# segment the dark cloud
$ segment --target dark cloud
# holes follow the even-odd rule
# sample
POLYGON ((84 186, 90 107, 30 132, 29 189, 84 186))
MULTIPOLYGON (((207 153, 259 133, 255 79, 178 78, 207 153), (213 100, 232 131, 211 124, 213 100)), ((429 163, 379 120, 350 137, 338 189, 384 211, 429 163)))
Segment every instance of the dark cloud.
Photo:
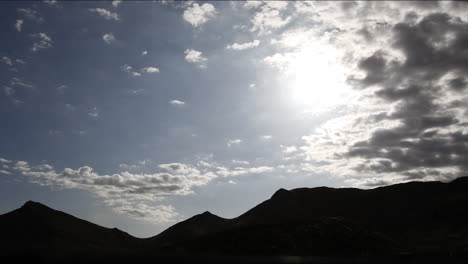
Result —
MULTIPOLYGON (((451 173, 442 174, 438 169, 452 167, 462 171, 468 169, 468 133, 464 132, 464 126, 454 112, 467 111, 467 104, 457 100, 448 103, 438 99, 447 97, 450 91, 463 91, 467 85, 465 77, 468 72, 468 24, 456 18, 443 13, 434 13, 423 18, 417 23, 413 23, 417 19, 407 19, 405 23, 397 23, 393 29, 394 42, 391 47, 400 51, 404 56, 404 60, 392 58, 386 51, 380 50, 359 62, 358 67, 365 72, 366 76, 360 80, 350 79, 357 89, 377 88, 373 95, 382 103, 394 103, 393 111, 386 113, 382 112, 370 117, 366 122, 371 123, 386 120, 399 121, 397 126, 376 131, 366 140, 358 142, 351 146, 345 156, 365 158, 369 161, 355 167, 356 171, 389 172, 400 173, 410 179, 421 179, 427 177, 456 177, 451 173), (443 76, 455 76, 442 85, 443 76)), ((431 9, 436 3, 421 4, 431 9)))

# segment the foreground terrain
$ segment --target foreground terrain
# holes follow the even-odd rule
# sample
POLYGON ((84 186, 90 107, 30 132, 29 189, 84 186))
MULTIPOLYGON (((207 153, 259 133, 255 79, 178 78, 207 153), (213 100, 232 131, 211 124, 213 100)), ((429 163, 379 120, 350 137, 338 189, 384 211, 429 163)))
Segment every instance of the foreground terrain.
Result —
POLYGON ((324 187, 288 190, 280 189, 269 199, 236 218, 227 219, 205 212, 173 226, 153 237, 145 239, 136 238, 120 230, 105 228, 31 201, 27 202, 20 208, 0 216, 0 255, 7 257, 32 257, 41 262, 70 261, 152 261, 161 263, 175 261, 282 263, 373 263, 377 262, 432 263, 452 262, 461 263, 468 258, 468 177, 461 177, 449 183, 435 182, 414 182, 394 185, 367 190, 348 188, 337 189, 324 187))

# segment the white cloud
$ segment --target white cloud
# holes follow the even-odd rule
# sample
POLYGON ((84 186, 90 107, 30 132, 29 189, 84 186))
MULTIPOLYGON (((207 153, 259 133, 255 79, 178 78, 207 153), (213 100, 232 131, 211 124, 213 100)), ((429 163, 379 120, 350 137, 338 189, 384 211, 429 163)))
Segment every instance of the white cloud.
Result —
POLYGON ((57 92, 60 94, 64 94, 65 90, 69 88, 68 87, 67 85, 60 85, 60 86, 56 88, 57 92))
POLYGON ((39 16, 36 10, 29 8, 21 8, 17 9, 18 13, 22 14, 22 15, 31 20, 33 20, 37 22, 42 22, 43 20, 43 18, 39 16))
POLYGON ((147 52, 146 50, 142 52, 142 56, 144 56, 148 54, 148 50, 147 52))
POLYGON ((36 40, 35 41, 31 49, 34 52, 38 51, 42 49, 46 49, 52 47, 52 41, 50 37, 45 33, 38 33, 34 34, 29 35, 36 40))
MULTIPOLYGON (((135 173, 126 171, 110 174, 101 174, 97 172, 90 166, 82 166, 77 169, 66 168, 60 171, 48 164, 32 165, 26 161, 16 161, 0 158, 0 162, 3 166, 2 174, 12 174, 42 186, 50 186, 68 189, 79 189, 88 191, 94 194, 115 211, 133 218, 152 222, 165 223, 177 220, 178 214, 173 206, 154 203, 164 201, 166 197, 176 195, 184 195, 193 194, 193 187, 205 186, 218 177, 230 177, 253 174, 269 173, 274 171, 275 167, 265 166, 228 168, 216 166, 211 162, 200 160, 193 165, 185 163, 175 163, 159 164, 156 171, 149 173, 135 173)), ((137 161, 137 165, 119 164, 120 169, 136 169, 147 164, 148 160, 137 161)), ((247 162, 236 162, 245 166, 250 164, 247 162)))
POLYGON ((22 30, 22 26, 24 22, 22 19, 20 19, 16 20, 16 22, 15 27, 18 32, 21 32, 22 30))
POLYGON ((110 11, 106 9, 102 8, 90 8, 89 11, 92 12, 96 13, 108 20, 113 20, 117 21, 121 19, 120 18, 118 14, 110 11))
POLYGON ((153 67, 145 67, 144 69, 143 67, 141 71, 145 73, 158 73, 160 72, 159 68, 153 67))
POLYGON ((120 67, 122 71, 129 73, 130 75, 134 77, 138 77, 142 75, 139 72, 133 71, 133 67, 129 65, 126 64, 120 67))
POLYGON ((262 5, 262 1, 245 1, 244 5, 242 6, 245 8, 251 9, 252 8, 257 8, 261 6, 262 5))
POLYGON ((12 61, 9 57, 3 56, 0 60, 4 63, 10 66, 14 65, 13 64, 12 61))
POLYGON ((237 167, 231 170, 226 168, 227 167, 217 167, 216 170, 217 168, 216 174, 217 174, 224 177, 232 177, 251 174, 258 174, 270 172, 272 172, 276 169, 273 167, 265 166, 261 166, 259 167, 237 167))
POLYGON ((270 140, 274 137, 271 135, 264 135, 260 137, 264 140, 270 140))
POLYGON ((286 146, 280 145, 281 149, 282 147, 282 152, 288 154, 293 153, 298 151, 298 148, 295 146, 286 146))
POLYGON ((42 2, 49 4, 49 5, 53 5, 57 4, 57 0, 45 0, 42 2))
POLYGON ((232 160, 232 162, 236 164, 249 165, 250 163, 248 161, 236 160, 232 160))
POLYGON ((70 111, 75 111, 76 109, 76 107, 70 104, 65 104, 65 107, 70 111))
POLYGON ((13 161, 9 160, 8 160, 4 158, 0 158, 0 162, 3 163, 10 163, 13 161))
POLYGON ((291 17, 283 18, 280 10, 283 8, 277 8, 284 6, 281 4, 276 4, 267 4, 262 6, 261 11, 258 11, 251 20, 253 26, 250 31, 259 31, 261 34, 266 33, 270 33, 272 29, 277 29, 283 27, 291 21, 291 17))
POLYGON ((114 7, 118 7, 122 2, 122 0, 113 0, 112 3, 113 8, 114 7))
POLYGON ((235 50, 242 50, 251 48, 256 47, 260 44, 260 42, 259 40, 255 40, 251 42, 247 42, 242 44, 236 43, 226 46, 226 49, 235 50))
POLYGON ((115 36, 114 37, 113 33, 107 33, 103 35, 102 39, 108 44, 110 44, 116 41, 115 36))
POLYGON ((94 119, 97 119, 99 117, 99 113, 96 107, 94 107, 88 112, 88 116, 94 119))
POLYGON ((176 106, 181 106, 185 105, 185 102, 178 100, 173 100, 169 101, 170 104, 176 106))
POLYGON ((227 146, 230 147, 233 145, 238 145, 243 142, 242 141, 241 139, 232 139, 227 141, 227 146))
POLYGON ((15 90, 13 88, 6 86, 4 86, 4 91, 5 95, 10 96, 15 94, 15 90))
POLYGON ((204 3, 201 7, 198 3, 194 3, 184 11, 183 16, 184 20, 193 25, 191 26, 197 27, 205 23, 216 16, 216 10, 215 8, 212 4, 208 3, 204 3))
POLYGON ((191 49, 187 49, 183 52, 185 53, 185 58, 189 63, 193 63, 198 65, 201 68, 206 68, 207 58, 206 58, 202 56, 202 52, 191 49))
POLYGON ((31 89, 35 87, 33 85, 26 82, 19 78, 15 77, 14 76, 10 82, 11 85, 14 86, 19 86, 31 89))

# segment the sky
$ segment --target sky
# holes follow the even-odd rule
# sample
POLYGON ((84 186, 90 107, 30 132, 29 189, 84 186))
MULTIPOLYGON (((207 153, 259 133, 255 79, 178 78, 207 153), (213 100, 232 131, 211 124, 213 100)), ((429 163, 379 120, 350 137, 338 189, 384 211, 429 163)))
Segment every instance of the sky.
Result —
POLYGON ((205 211, 227 218, 236 217, 272 195, 276 190, 319 186, 371 188, 409 181, 448 181, 467 174, 468 158, 468 4, 461 2, 284 1, 88 1, 78 2, 44 1, 0 2, 0 85, 0 213, 5 213, 33 200, 103 226, 116 227, 139 237, 151 237, 178 222, 205 211))

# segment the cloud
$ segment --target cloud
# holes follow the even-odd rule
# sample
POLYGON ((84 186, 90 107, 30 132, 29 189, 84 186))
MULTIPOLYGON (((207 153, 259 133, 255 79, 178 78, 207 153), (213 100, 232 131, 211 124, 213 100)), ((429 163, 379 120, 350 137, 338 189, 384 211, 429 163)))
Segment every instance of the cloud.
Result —
POLYGON ((142 52, 142 56, 144 56, 148 54, 148 50, 147 52, 146 50, 142 52))
MULTIPOLYGON (((453 101, 461 100, 458 89, 464 90, 463 78, 468 72, 468 67, 462 61, 468 60, 468 46, 462 44, 467 37, 468 23, 453 19, 450 15, 443 13, 434 13, 423 18, 417 23, 397 23, 393 28, 394 48, 400 51, 404 58, 400 60, 380 50, 360 61, 359 68, 366 73, 364 78, 352 81, 361 89, 377 88, 373 94, 375 99, 394 105, 391 112, 378 117, 382 120, 391 120, 399 123, 395 127, 377 129, 367 139, 353 143, 344 156, 365 158, 368 162, 357 165, 356 170, 380 173, 400 173, 411 179, 425 178, 429 169, 434 174, 439 169, 453 167, 465 172, 468 166, 462 157, 468 155, 468 133, 462 124, 462 120, 466 120, 465 116, 456 113, 466 111, 467 107, 454 106, 453 101)), ((449 171, 447 178, 453 173, 449 171)))
POLYGON ((243 142, 242 141, 241 139, 231 139, 233 140, 228 140, 227 142, 227 146, 230 147, 233 145, 237 145, 243 142))
POLYGON ((160 72, 159 68, 153 67, 145 67, 144 69, 143 67, 141 71, 145 73, 158 73, 160 72))
POLYGON ((262 138, 260 139, 267 141, 271 140, 273 137, 272 135, 264 135, 260 137, 262 138))
POLYGON ((271 30, 280 28, 288 24, 291 20, 290 16, 283 18, 281 11, 283 9, 287 6, 287 2, 279 2, 275 3, 272 1, 266 1, 262 7, 260 11, 256 12, 254 16, 251 20, 252 25, 251 31, 253 32, 257 31, 262 34, 271 33, 271 30))
MULTIPOLYGON (((468 99, 465 94, 467 66, 462 61, 468 60, 466 43, 468 24, 465 19, 460 19, 454 13, 434 12, 430 6, 422 8, 395 3, 378 3, 372 4, 360 2, 357 7, 330 14, 322 12, 322 23, 341 29, 329 39, 332 44, 348 50, 349 54, 344 63, 353 70, 347 79, 348 83, 359 95, 358 100, 345 108, 344 113, 321 124, 313 134, 303 137, 304 146, 297 146, 297 153, 303 154, 304 163, 315 172, 332 174, 353 185, 374 186, 414 180, 449 180, 466 173, 467 165, 462 160, 468 153, 468 132, 466 128, 468 108, 463 102, 468 99), (347 12, 354 12, 346 23, 339 17, 347 12), (361 32, 366 28, 366 34, 354 35, 346 32, 361 32)), ((317 13, 317 8, 333 8, 327 3, 314 2, 312 7, 317 13)), ((267 62, 280 64, 286 59, 278 55, 274 60, 272 56, 267 62)), ((299 41, 290 39, 286 44, 294 47, 299 41)), ((441 8, 447 11, 449 4, 440 2, 441 8)), ((309 35, 314 36, 312 30, 309 35)))
POLYGON ((43 2, 49 4, 49 5, 53 5, 57 4, 57 0, 43 0, 43 2))
POLYGON ((45 49, 52 47, 52 39, 45 33, 35 33, 37 34, 33 34, 29 35, 35 40, 31 49, 34 52, 36 52, 40 50, 45 49))
POLYGON ((190 63, 196 64, 201 68, 206 68, 207 58, 206 58, 202 56, 202 52, 191 49, 186 49, 184 52, 186 61, 187 61, 190 63))
POLYGON ((120 67, 122 71, 126 72, 130 74, 134 77, 138 77, 142 75, 141 74, 135 71, 133 71, 133 67, 129 65, 126 64, 120 67))
POLYGON ((21 8, 17 9, 18 12, 19 13, 28 19, 33 20, 37 22, 42 22, 43 20, 44 19, 40 16, 39 15, 36 10, 29 8, 21 8))
POLYGON ((4 88, 4 92, 6 96, 11 96, 15 94, 15 90, 13 88, 6 86, 2 87, 4 88))
POLYGON ((24 22, 22 19, 17 19, 15 25, 16 30, 19 32, 23 31, 22 30, 22 26, 24 22))
POLYGON ((11 66, 13 66, 13 62, 12 61, 9 57, 3 56, 0 60, 1 61, 5 64, 11 66))
POLYGON ((259 167, 237 167, 231 170, 226 168, 227 167, 217 167, 216 170, 217 168, 216 174, 217 174, 224 177, 233 177, 251 174, 255 174, 270 173, 274 171, 276 169, 273 167, 265 166, 261 166, 259 167))
POLYGON ((66 168, 58 173, 51 165, 43 164, 36 166, 31 166, 27 161, 12 161, 2 158, 0 162, 4 164, 12 164, 2 174, 18 174, 27 177, 31 182, 46 186, 56 186, 68 189, 81 189, 89 191, 101 197, 105 203, 111 206, 116 211, 137 219, 161 222, 174 221, 177 214, 174 208, 169 205, 147 205, 153 201, 159 201, 168 195, 186 195, 192 193, 192 187, 205 185, 217 176, 210 172, 203 172, 193 166, 181 163, 163 164, 159 166, 163 171, 148 174, 124 172, 109 175, 96 173, 90 166, 83 166, 77 169, 66 168))
MULTIPOLYGON (((3 89, 4 94, 8 97, 9 97, 12 103, 17 106, 23 103, 23 101, 19 100, 15 97, 16 90, 8 86, 4 86, 3 89)), ((0 162, 4 162, 7 160, 1 159, 0 158, 0 162)))
POLYGON ((113 0, 112 2, 112 6, 116 8, 117 7, 122 3, 122 0, 113 0))
POLYGON ((185 105, 185 102, 178 100, 173 100, 169 101, 170 104, 176 106, 181 106, 185 105))
POLYGON ((94 107, 88 112, 88 116, 94 119, 100 118, 99 117, 99 113, 96 107, 94 107))
POLYGON ((282 152, 288 154, 296 152, 299 150, 296 146, 286 146, 280 145, 281 149, 282 147, 282 152))
POLYGON ((113 33, 107 33, 103 35, 102 39, 108 44, 110 44, 116 41, 115 36, 114 37, 113 33))
POLYGON ((120 19, 119 15, 116 13, 115 13, 103 8, 89 8, 91 9, 87 9, 91 12, 99 14, 100 16, 105 18, 107 20, 112 20, 119 21, 120 19))
POLYGON ((56 88, 57 92, 60 94, 64 94, 65 90, 67 90, 69 87, 66 85, 60 85, 60 86, 56 88))
POLYGON ((226 46, 226 49, 235 50, 243 50, 251 48, 256 47, 260 44, 260 41, 259 40, 255 40, 251 42, 247 42, 242 44, 234 43, 230 45, 226 46))
POLYGON ((19 86, 31 89, 35 86, 17 77, 13 77, 11 81, 10 80, 10 85, 15 86, 19 86))
POLYGON ((198 3, 194 3, 186 9, 183 14, 183 16, 184 20, 191 24, 192 26, 197 27, 198 27, 205 23, 216 16, 216 12, 217 13, 215 8, 212 4, 208 3, 204 3, 203 5, 199 5, 198 3))

